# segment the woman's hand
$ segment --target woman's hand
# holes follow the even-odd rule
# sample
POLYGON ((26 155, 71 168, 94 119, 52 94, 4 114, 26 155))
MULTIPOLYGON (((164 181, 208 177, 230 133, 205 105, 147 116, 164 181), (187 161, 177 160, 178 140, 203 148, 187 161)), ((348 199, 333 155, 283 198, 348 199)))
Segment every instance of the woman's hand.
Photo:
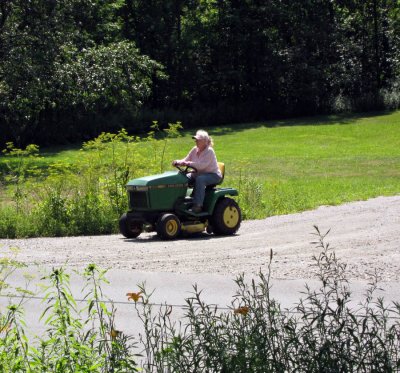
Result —
POLYGON ((174 160, 172 163, 173 166, 188 166, 189 164, 189 162, 177 160, 174 160))

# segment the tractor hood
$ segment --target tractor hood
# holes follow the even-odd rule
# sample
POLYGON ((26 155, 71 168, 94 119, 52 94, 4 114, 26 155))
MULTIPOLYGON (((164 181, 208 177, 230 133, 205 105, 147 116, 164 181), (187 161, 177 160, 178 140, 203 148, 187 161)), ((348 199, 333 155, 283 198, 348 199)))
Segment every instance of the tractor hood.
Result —
POLYGON ((188 181, 187 177, 183 174, 177 171, 168 171, 161 174, 153 175, 135 179, 130 180, 127 184, 127 190, 146 190, 155 188, 170 187, 187 187, 188 181))

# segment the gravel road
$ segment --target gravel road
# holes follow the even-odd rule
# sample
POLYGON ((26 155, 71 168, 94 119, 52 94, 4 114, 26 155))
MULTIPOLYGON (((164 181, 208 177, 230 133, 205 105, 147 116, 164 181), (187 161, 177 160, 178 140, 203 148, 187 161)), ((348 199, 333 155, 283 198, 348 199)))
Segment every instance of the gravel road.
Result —
POLYGON ((9 247, 18 247, 20 251, 16 259, 29 265, 37 263, 49 266, 67 266, 81 268, 93 262, 104 268, 116 268, 150 272, 196 273, 209 273, 225 275, 235 275, 239 273, 253 274, 266 267, 269 261, 270 249, 273 249, 272 269, 273 277, 279 279, 314 278, 312 255, 317 255, 320 251, 313 242, 314 225, 318 226, 321 232, 330 231, 326 239, 340 260, 347 264, 350 279, 366 280, 376 269, 382 281, 400 281, 400 196, 393 197, 382 197, 336 206, 322 206, 315 210, 290 215, 276 216, 262 220, 244 221, 236 236, 222 237, 202 234, 173 241, 162 241, 153 233, 144 233, 136 239, 126 239, 119 235, 58 238, 41 238, 12 240, 0 239, 0 255, 9 255, 9 247))

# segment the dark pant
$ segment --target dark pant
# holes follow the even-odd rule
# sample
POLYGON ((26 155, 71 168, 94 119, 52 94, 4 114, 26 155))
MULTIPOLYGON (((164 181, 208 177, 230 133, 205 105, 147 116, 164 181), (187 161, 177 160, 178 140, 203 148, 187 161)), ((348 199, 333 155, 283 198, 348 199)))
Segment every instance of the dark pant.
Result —
POLYGON ((190 181, 194 182, 194 188, 193 201, 195 205, 202 206, 203 204, 204 199, 205 195, 205 190, 206 186, 216 184, 220 182, 221 178, 221 177, 214 173, 204 173, 197 175, 194 179, 193 175, 190 175, 189 178, 190 181))

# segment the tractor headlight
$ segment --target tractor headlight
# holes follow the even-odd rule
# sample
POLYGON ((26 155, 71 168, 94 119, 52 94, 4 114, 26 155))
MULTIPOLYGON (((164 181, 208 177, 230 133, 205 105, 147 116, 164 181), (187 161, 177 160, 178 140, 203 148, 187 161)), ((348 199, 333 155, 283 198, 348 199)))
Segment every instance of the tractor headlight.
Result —
POLYGON ((137 186, 129 185, 128 184, 127 189, 128 192, 147 191, 149 190, 149 187, 147 186, 137 186))

